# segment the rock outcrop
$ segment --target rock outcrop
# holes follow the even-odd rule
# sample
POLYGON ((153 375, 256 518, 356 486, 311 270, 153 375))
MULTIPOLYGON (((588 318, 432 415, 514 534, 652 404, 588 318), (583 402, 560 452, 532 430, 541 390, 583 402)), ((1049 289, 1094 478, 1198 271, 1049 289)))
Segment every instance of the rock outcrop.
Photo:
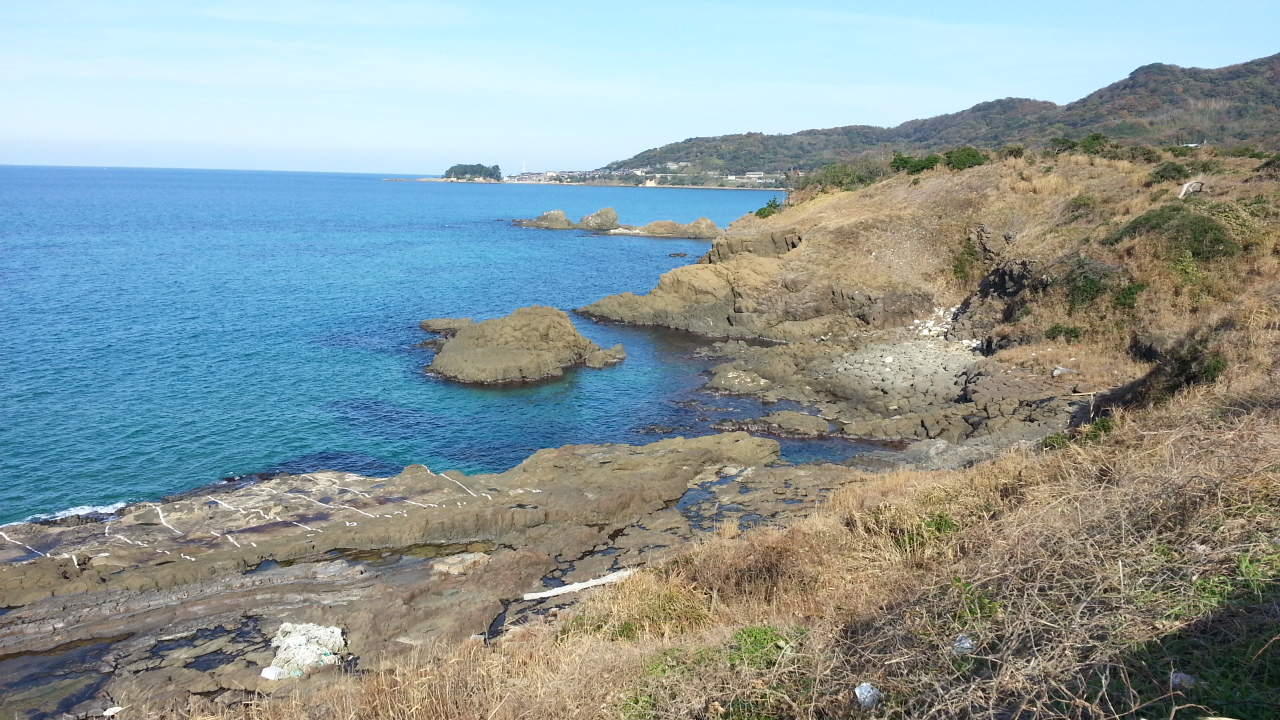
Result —
POLYGON ((524 227, 547 229, 574 229, 575 225, 566 215, 562 210, 557 209, 542 213, 538 217, 531 219, 519 219, 512 221, 517 225, 524 227))
POLYGON ((604 208, 586 216, 576 223, 572 222, 562 210, 553 210, 543 213, 536 218, 513 220, 514 224, 523 227, 558 230, 575 229, 612 234, 673 238, 700 239, 714 239, 721 235, 721 230, 708 218, 702 217, 690 223, 683 224, 672 221, 655 221, 643 226, 620 225, 616 211, 612 208, 604 208))
POLYGON ((563 368, 584 362, 595 368, 619 362, 626 356, 621 344, 605 352, 578 332, 565 312, 551 307, 533 306, 517 309, 507 316, 475 323, 445 318, 423 321, 422 328, 445 336, 428 369, 450 379, 468 383, 493 383, 531 381, 563 374, 563 368))
POLYGON ((580 229, 602 232, 614 230, 619 227, 618 217, 616 211, 612 208, 605 208, 584 217, 575 226, 580 229))
POLYGON ((618 217, 614 208, 604 208, 586 216, 576 223, 572 222, 562 210, 553 210, 545 212, 533 219, 517 219, 512 222, 517 225, 524 227, 556 230, 577 229, 599 232, 606 232, 619 228, 618 217))
POLYGON ((584 363, 589 367, 598 369, 604 367, 618 364, 627 356, 621 343, 620 343, 606 350, 598 350, 591 353, 584 359, 584 363))
POLYGON ((738 432, 697 438, 664 440, 646 446, 588 445, 541 450, 505 473, 469 476, 412 465, 394 477, 372 478, 333 471, 279 477, 227 491, 217 486, 172 502, 136 504, 107 519, 75 524, 6 526, 0 556, 0 656, 6 657, 6 676, 0 679, 0 704, 9 712, 68 710, 80 701, 154 707, 203 695, 223 705, 252 700, 255 693, 294 692, 295 680, 273 681, 261 675, 278 658, 270 642, 287 623, 342 629, 351 666, 370 669, 393 663, 405 649, 496 632, 535 604, 520 597, 555 584, 588 580, 637 565, 720 524, 806 513, 830 489, 860 478, 845 467, 769 467, 778 457, 779 443, 738 432))
POLYGON ((639 227, 631 226, 622 226, 614 230, 610 234, 619 234, 674 238, 697 239, 713 239, 719 237, 722 231, 711 221, 705 217, 701 217, 691 223, 683 224, 672 221, 655 221, 639 227))

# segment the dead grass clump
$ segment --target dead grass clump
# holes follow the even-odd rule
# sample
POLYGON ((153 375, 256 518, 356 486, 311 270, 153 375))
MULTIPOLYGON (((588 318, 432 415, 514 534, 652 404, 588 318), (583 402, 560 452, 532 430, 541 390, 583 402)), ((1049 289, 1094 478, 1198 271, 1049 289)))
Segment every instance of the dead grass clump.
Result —
MULTIPOLYGON (((890 717, 1125 717, 1146 703, 1161 700, 1170 688, 1142 686, 1134 680, 1144 649, 1195 621, 1212 623, 1212 614, 1268 598, 1280 568, 1280 555, 1269 540, 1280 525, 1275 482, 1280 465, 1280 420, 1273 409, 1220 420, 1201 396, 1181 403, 1181 409, 1145 430, 1126 422, 1108 444, 1071 447, 1024 468, 1041 481, 1023 484, 1025 499, 1004 513, 964 531, 970 552, 915 597, 883 616, 850 623, 842 640, 849 682, 869 680, 890 697, 890 717)), ((1242 658, 1233 671, 1255 681, 1278 661, 1270 659, 1258 667, 1242 658)), ((1195 655, 1177 658, 1178 670, 1194 674, 1195 655)), ((1260 696, 1267 689, 1243 687, 1237 678, 1229 691, 1260 696)), ((1177 702, 1197 698, 1186 691, 1177 702)))
POLYGON ((783 591, 805 590, 814 580, 811 562, 820 549, 808 534, 771 528, 758 530, 748 543, 722 542, 707 543, 682 560, 679 565, 695 585, 721 602, 749 602, 769 604, 775 601, 783 591))
POLYGON ((705 627, 711 619, 712 599, 677 563, 658 572, 641 572, 623 583, 613 592, 595 595, 586 602, 581 610, 571 618, 562 632, 567 635, 589 635, 613 639, 668 638, 705 627))

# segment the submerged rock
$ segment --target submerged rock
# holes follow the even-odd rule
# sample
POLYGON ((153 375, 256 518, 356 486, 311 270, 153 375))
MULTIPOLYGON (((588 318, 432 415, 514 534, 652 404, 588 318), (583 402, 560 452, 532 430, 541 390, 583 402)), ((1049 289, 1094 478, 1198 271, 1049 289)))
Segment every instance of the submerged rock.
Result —
POLYGON ((578 333, 566 313, 556 308, 534 306, 518 309, 505 317, 460 325, 444 343, 429 366, 430 370, 457 381, 471 383, 493 383, 537 380, 542 378, 562 375, 564 367, 583 362, 594 355, 593 368, 615 363, 626 357, 620 345, 603 354, 599 347, 578 333))

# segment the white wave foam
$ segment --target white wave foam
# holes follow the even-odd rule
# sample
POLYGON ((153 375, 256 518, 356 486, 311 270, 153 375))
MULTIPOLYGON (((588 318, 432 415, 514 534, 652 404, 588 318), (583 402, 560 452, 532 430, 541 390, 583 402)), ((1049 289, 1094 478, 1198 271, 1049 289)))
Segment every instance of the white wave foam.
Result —
POLYGON ((0 527, 5 527, 33 522, 55 520, 71 516, 95 513, 110 514, 128 505, 125 501, 102 506, 79 506, 52 513, 36 514, 15 522, 0 525, 0 527))

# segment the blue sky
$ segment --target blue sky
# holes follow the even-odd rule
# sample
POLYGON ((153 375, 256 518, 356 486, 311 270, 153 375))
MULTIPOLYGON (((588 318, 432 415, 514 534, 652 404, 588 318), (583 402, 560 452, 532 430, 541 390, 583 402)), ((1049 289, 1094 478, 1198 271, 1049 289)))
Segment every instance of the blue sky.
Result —
POLYGON ((695 136, 751 131, 778 133, 851 124, 887 125, 960 110, 982 101, 1013 95, 1069 103, 1151 61, 1214 68, 1280 52, 1280 2, 1080 2, 1053 4, 998 2, 644 2, 401 2, 393 0, 215 0, 185 3, 142 0, 6 0, 0 4, 0 164, 102 165, 414 173, 439 173, 454 162, 500 164, 505 171, 594 168, 654 146, 695 136))

